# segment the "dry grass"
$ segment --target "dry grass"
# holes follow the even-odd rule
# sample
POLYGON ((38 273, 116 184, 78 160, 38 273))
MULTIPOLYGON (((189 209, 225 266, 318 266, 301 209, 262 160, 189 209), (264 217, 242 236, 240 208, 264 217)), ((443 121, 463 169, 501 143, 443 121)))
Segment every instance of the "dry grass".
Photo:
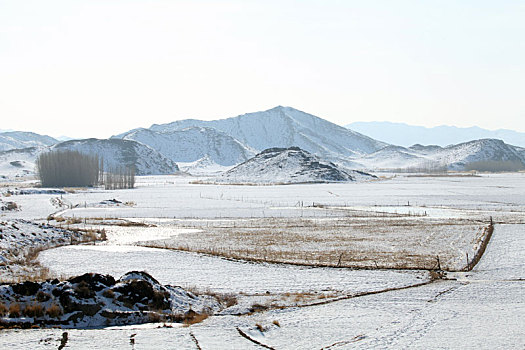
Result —
POLYGON ((221 305, 225 307, 229 307, 233 306, 237 304, 238 300, 236 295, 232 293, 221 293, 208 289, 200 289, 194 286, 188 286, 184 289, 196 295, 206 295, 214 297, 221 305))
POLYGON ((319 220, 280 218, 244 220, 235 221, 227 220, 203 224, 196 221, 193 227, 203 229, 198 235, 184 233, 158 243, 148 241, 147 246, 188 251, 225 257, 225 258, 263 262, 297 264, 302 265, 334 267, 404 269, 434 269, 436 265, 436 256, 439 256, 442 268, 452 270, 462 268, 465 252, 471 251, 475 245, 471 240, 480 230, 480 225, 466 220, 435 220, 415 217, 407 218, 371 218, 365 219, 361 218, 331 218, 319 220))
POLYGON ((16 303, 11 303, 11 304, 9 307, 9 317, 13 318, 17 318, 21 316, 21 309, 20 304, 16 303))
POLYGON ((186 316, 185 319, 184 317, 183 323, 185 326, 189 326, 194 324, 202 322, 209 317, 209 314, 205 313, 200 313, 202 314, 197 313, 186 316))
POLYGON ((0 302, 0 316, 2 316, 2 317, 7 315, 8 311, 8 309, 6 305, 2 302, 0 302))
POLYGON ((109 289, 107 289, 103 291, 102 295, 107 298, 113 299, 115 298, 115 294, 113 290, 109 289))
POLYGON ((28 317, 32 317, 36 318, 41 317, 44 315, 44 310, 41 304, 33 303, 34 304, 30 304, 26 305, 22 313, 26 316, 28 317))
POLYGON ((280 321, 275 320, 271 323, 278 327, 281 327, 280 323, 278 322, 280 321))
POLYGON ((57 304, 54 303, 48 307, 45 312, 47 316, 51 317, 52 318, 56 318, 62 315, 63 313, 61 307, 57 304))

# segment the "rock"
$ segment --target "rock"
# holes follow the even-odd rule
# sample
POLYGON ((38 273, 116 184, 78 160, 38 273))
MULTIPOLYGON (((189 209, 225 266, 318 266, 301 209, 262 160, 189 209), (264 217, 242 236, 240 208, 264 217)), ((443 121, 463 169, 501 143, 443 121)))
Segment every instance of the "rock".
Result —
POLYGON ((19 295, 28 296, 35 295, 39 291, 41 287, 39 283, 27 281, 25 282, 12 285, 12 288, 13 292, 19 295))
POLYGON ((77 284, 83 282, 87 283, 90 289, 97 292, 107 287, 114 286, 116 282, 114 278, 110 275, 105 275, 93 273, 87 273, 80 276, 75 277, 68 280, 70 283, 77 284))

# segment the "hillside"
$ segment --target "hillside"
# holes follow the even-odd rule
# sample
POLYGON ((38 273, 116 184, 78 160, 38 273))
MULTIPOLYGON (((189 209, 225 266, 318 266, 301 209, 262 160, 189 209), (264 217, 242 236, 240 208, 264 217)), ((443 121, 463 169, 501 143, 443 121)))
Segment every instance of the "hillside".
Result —
POLYGON ((0 151, 4 151, 14 149, 19 149, 33 147, 41 147, 50 146, 55 144, 59 142, 59 141, 49 136, 39 134, 31 132, 15 131, 5 132, 0 133, 0 151))
POLYGON ((500 140, 490 139, 481 139, 444 147, 415 145, 409 148, 405 148, 400 146, 388 146, 378 151, 355 160, 368 169, 386 169, 415 168, 425 169, 440 168, 446 168, 450 170, 465 170, 469 164, 479 162, 510 162, 518 164, 525 164, 525 153, 523 148, 509 145, 500 140))
POLYGON ((178 165, 155 150, 141 143, 129 140, 109 139, 85 139, 83 140, 73 140, 60 143, 50 148, 53 150, 61 150, 66 149, 79 151, 85 153, 90 153, 97 154, 103 158, 105 167, 124 166, 134 166, 136 170, 136 175, 152 175, 171 174, 179 170, 178 165))
POLYGON ((210 164, 214 164, 222 166, 232 166, 247 160, 256 153, 229 135, 212 128, 202 127, 190 127, 181 130, 163 131, 155 131, 147 129, 138 129, 113 137, 122 139, 137 141, 154 149, 173 161, 188 163, 206 159, 210 164))
POLYGON ((17 149, 4 151, 0 151, 0 179, 11 179, 28 175, 34 175, 35 169, 35 162, 38 154, 44 150, 44 148, 30 147, 29 148, 17 149))
POLYGON ((218 120, 206 121, 191 119, 181 120, 166 124, 152 125, 150 129, 159 132, 182 130, 192 126, 213 128, 229 135, 248 147, 258 151, 275 147, 285 148, 296 146, 309 152, 330 160, 341 159, 371 153, 388 145, 384 143, 345 128, 315 116, 290 107, 279 106, 269 110, 241 115, 236 117, 218 120))
POLYGON ((297 147, 289 148, 273 148, 265 150, 254 157, 226 172, 211 181, 222 183, 251 184, 276 184, 309 183, 346 182, 371 179, 376 177, 366 173, 345 169, 333 163, 322 160, 318 157, 297 147))

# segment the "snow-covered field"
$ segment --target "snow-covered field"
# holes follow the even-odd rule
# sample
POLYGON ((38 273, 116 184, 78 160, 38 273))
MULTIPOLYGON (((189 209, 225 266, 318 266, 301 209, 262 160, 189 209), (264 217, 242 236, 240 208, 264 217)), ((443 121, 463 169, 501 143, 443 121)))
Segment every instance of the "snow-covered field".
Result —
MULTIPOLYGON (((261 348, 255 341, 274 349, 419 348, 451 348, 464 349, 523 348, 525 344, 525 255, 522 248, 525 244, 525 174, 504 174, 478 177, 395 177, 387 180, 365 183, 274 186, 222 186, 189 184, 189 179, 180 177, 140 177, 137 189, 116 191, 89 190, 62 195, 59 203, 53 194, 12 195, 9 200, 21 205, 22 211, 2 213, 2 220, 17 218, 44 219, 51 213, 68 217, 105 219, 124 218, 157 226, 147 228, 107 226, 108 242, 102 245, 65 247, 44 251, 39 260, 57 273, 70 274, 91 271, 120 275, 132 269, 145 269, 161 282, 217 291, 242 293, 237 311, 244 306, 243 299, 266 302, 272 298, 285 298, 286 294, 331 295, 325 299, 314 298, 295 307, 289 301, 284 307, 238 316, 226 313, 190 327, 158 328, 130 327, 89 330, 69 330, 69 347, 86 349, 105 348, 131 349, 130 337, 133 333, 136 348, 160 349, 165 348, 202 349, 242 349, 261 348), (473 271, 466 273, 449 273, 449 279, 405 289, 398 288, 428 281, 428 273, 419 271, 367 270, 318 268, 233 261, 207 255, 133 246, 139 241, 164 240, 202 234, 207 227, 224 223, 226 219, 234 221, 270 220, 280 218, 319 220, 367 220, 372 214, 378 220, 416 220, 422 223, 451 220, 478 221, 475 225, 486 224, 491 216, 496 223, 493 237, 484 256, 473 271), (107 199, 115 199, 128 205, 108 205, 107 199), (381 293, 358 295, 365 292, 386 290, 381 293), (180 231, 184 227, 203 231, 180 231)), ((56 348, 64 331, 55 329, 5 330, 0 332, 0 348, 56 348)), ((92 227, 95 221, 78 224, 92 227)))

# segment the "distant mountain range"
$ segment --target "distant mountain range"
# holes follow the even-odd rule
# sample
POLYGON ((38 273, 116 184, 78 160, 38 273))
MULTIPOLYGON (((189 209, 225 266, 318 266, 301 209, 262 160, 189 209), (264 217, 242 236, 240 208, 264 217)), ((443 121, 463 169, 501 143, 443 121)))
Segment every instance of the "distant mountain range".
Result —
MULTIPOLYGON (((187 119, 165 124, 155 124, 148 128, 133 129, 108 139, 92 139, 60 141, 50 137, 26 132, 14 132, 0 133, 0 157, 0 174, 28 174, 40 152, 63 149, 69 149, 100 154, 109 167, 118 165, 135 166, 138 175, 171 174, 181 169, 197 174, 206 174, 222 172, 247 161, 267 149, 296 147, 318 158, 319 162, 334 163, 344 168, 365 170, 436 169, 465 170, 471 163, 488 162, 505 162, 514 164, 519 168, 525 167, 525 149, 494 138, 482 138, 445 146, 453 133, 444 132, 440 143, 436 132, 430 132, 428 139, 413 145, 411 139, 420 134, 403 130, 421 130, 416 127, 399 125, 398 129, 391 125, 389 135, 399 137, 399 142, 392 144, 378 140, 293 108, 279 106, 268 110, 229 118, 210 121, 187 119)), ((523 144, 522 134, 506 130, 506 135, 514 137, 523 144)), ((484 130, 479 128, 455 129, 460 130, 484 130)))
POLYGON ((408 147, 417 144, 446 146, 475 140, 489 138, 502 140, 507 143, 516 146, 525 147, 525 133, 505 129, 493 130, 489 130, 474 126, 474 127, 463 128, 452 126, 440 126, 429 128, 401 123, 383 122, 355 122, 345 126, 348 128, 361 133, 378 140, 391 144, 408 147))

